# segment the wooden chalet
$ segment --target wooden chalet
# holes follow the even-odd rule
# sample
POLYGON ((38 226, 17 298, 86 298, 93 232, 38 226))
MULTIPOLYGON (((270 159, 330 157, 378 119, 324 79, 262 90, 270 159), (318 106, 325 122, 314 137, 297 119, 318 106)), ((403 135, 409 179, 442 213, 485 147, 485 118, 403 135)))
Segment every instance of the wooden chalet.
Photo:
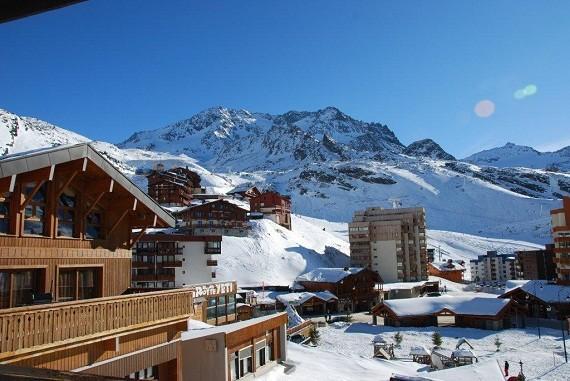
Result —
POLYGON ((380 317, 383 321, 383 325, 400 327, 401 326, 413 326, 417 327, 430 326, 453 326, 495 330, 524 326, 524 319, 523 308, 513 301, 498 298, 446 296, 426 297, 407 299, 385 300, 372 309, 375 322, 380 317))
POLYGON ((291 230, 291 201, 289 196, 285 196, 273 191, 267 191, 259 195, 250 199, 250 212, 263 214, 264 218, 267 218, 284 227, 291 230))
POLYGON ((428 262, 427 269, 428 275, 443 278, 456 283, 462 283, 464 275, 465 270, 464 264, 454 262, 450 259, 446 262, 428 262))
POLYGON ((192 195, 198 193, 204 193, 200 185, 201 179, 197 173, 192 171, 187 168, 179 167, 166 170, 162 165, 158 165, 147 177, 148 187, 148 194, 161 205, 168 206, 185 206, 190 205, 192 199, 192 195))
POLYGON ((336 312, 338 309, 338 297, 327 291, 321 291, 319 292, 306 292, 281 294, 276 297, 277 307, 279 310, 283 310, 289 305, 294 306, 296 310, 299 314, 304 316, 311 315, 322 315, 328 312, 336 312))
POLYGON ((378 301, 378 293, 375 286, 382 281, 378 273, 366 268, 346 268, 318 268, 297 277, 295 281, 295 289, 300 289, 309 292, 320 292, 327 291, 338 297, 338 311, 366 311, 371 309, 378 301))
MULTIPOLYGON (((58 371, 99 375, 103 380, 112 377, 152 380, 173 380, 178 379, 209 380, 208 376, 198 377, 181 374, 178 358, 181 332, 189 329, 190 322, 209 320, 215 324, 226 324, 230 313, 235 317, 236 282, 209 283, 160 291, 131 293, 131 247, 152 227, 173 227, 175 219, 118 171, 88 143, 44 149, 0 158, 0 349, 0 365, 13 365, 26 368, 42 368, 58 371), (138 229, 138 234, 132 235, 132 229, 138 229)), ((247 333, 257 334, 255 328, 243 332, 243 340, 253 340, 247 333)), ((35 372, 37 379, 42 379, 41 373, 35 372)), ((30 369, 27 374, 34 377, 34 371, 30 369)))
POLYGON ((231 202, 219 198, 218 200, 190 206, 174 214, 179 222, 179 226, 183 229, 189 230, 193 235, 214 235, 247 236, 250 228, 247 215, 248 211, 231 202))
POLYGON ((526 306, 525 313, 527 317, 546 319, 565 319, 570 317, 570 286, 557 284, 544 280, 532 280, 523 284, 519 284, 507 290, 500 298, 511 299, 523 306, 526 306))
POLYGON ((239 187, 235 188, 229 192, 227 194, 231 196, 236 197, 243 199, 248 199, 248 200, 259 196, 262 194, 261 192, 257 187, 253 186, 245 186, 243 187, 239 187))

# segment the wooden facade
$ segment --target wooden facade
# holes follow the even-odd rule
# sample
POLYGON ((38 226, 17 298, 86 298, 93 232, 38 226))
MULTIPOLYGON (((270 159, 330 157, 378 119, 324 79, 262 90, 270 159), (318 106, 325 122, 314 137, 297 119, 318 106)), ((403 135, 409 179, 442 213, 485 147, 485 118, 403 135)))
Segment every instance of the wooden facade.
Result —
POLYGON ((245 236, 248 234, 250 228, 248 222, 248 211, 228 201, 221 199, 197 205, 191 206, 173 214, 179 220, 180 227, 191 232, 195 235, 222 235, 245 236))
POLYGON ((175 206, 183 206, 190 205, 193 193, 202 193, 201 182, 201 178, 196 172, 192 171, 187 168, 179 167, 168 170, 160 167, 151 172, 147 177, 148 185, 148 194, 159 203, 162 205, 175 206))
POLYGON ((259 195, 250 199, 250 211, 253 212, 262 213, 267 218, 271 219, 276 223, 290 230, 292 229, 291 222, 291 201, 289 196, 285 196, 273 191, 267 191, 259 195))
POLYGON ((559 284, 570 285, 570 197, 565 196, 563 199, 563 203, 562 208, 552 210, 550 214, 552 219, 552 233, 554 244, 554 249, 555 256, 554 260, 556 268, 557 281, 559 284))
POLYGON ((450 258, 447 263, 440 263, 428 262, 427 267, 427 271, 428 275, 432 276, 436 276, 457 283, 462 283, 464 279, 465 268, 462 264, 458 264, 454 263, 450 258))
POLYGON ((338 297, 338 307, 340 310, 363 311, 368 311, 378 302, 378 292, 375 285, 382 282, 378 273, 369 269, 363 269, 356 273, 348 275, 336 282, 316 281, 303 280, 297 277, 296 283, 302 286, 304 291, 313 292, 324 291, 328 291, 338 297))

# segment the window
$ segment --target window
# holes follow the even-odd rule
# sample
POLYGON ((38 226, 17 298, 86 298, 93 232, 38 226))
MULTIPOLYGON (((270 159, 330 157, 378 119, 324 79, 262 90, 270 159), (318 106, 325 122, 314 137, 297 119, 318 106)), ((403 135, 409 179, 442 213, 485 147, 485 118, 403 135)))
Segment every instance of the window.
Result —
POLYGON ((227 315, 230 315, 235 314, 235 295, 228 295, 227 298, 227 315))
POLYGON ((7 308, 28 305, 32 303, 34 294, 42 292, 41 282, 43 270, 39 269, 33 270, 16 271, 8 270, 0 270, 0 308, 7 308))
POLYGON ((47 199, 47 187, 45 183, 41 185, 33 196, 31 195, 37 186, 37 182, 30 182, 24 184, 23 192, 26 200, 31 196, 33 197, 26 206, 24 212, 24 234, 37 235, 44 235, 44 227, 45 211, 47 199))
POLYGON ((10 234, 10 195, 7 191, 6 193, 0 193, 0 234, 10 234))
POLYGON ((86 228, 85 235, 87 239, 102 239, 102 227, 103 223, 102 220, 102 211, 94 210, 87 215, 86 220, 86 228))
POLYGON ((217 311, 217 315, 218 317, 222 317, 226 315, 226 297, 224 296, 220 296, 218 299, 217 311))
POLYGON ((208 298, 207 311, 207 320, 214 319, 216 318, 216 298, 210 298, 209 300, 208 298))
POLYGON ((266 340, 261 340, 263 341, 260 341, 255 344, 256 358, 255 357, 256 364, 256 368, 258 368, 265 365, 267 361, 267 353, 268 349, 266 345, 266 340))
POLYGON ((250 346, 241 350, 236 354, 237 364, 238 366, 236 370, 237 372, 237 379, 241 378, 253 371, 252 354, 252 347, 250 346))
POLYGON ((99 283, 100 269, 96 268, 73 268, 69 269, 60 269, 58 279, 58 301, 62 302, 65 301, 87 299, 99 297, 100 295, 99 283))
POLYGON ((57 210, 57 236, 68 237, 77 237, 78 235, 75 228, 76 193, 72 190, 68 188, 59 196, 57 210))

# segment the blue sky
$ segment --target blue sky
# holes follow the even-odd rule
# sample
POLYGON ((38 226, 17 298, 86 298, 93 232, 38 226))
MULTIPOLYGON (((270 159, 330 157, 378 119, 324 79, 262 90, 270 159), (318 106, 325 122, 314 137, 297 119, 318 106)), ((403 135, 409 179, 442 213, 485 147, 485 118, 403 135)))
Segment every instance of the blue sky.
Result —
POLYGON ((334 1, 330 0, 246 1, 154 1, 92 0, 68 8, 0 25, 0 107, 22 115, 34 116, 95 139, 120 142, 137 130, 158 128, 215 105, 273 113, 291 110, 315 110, 332 104, 357 119, 386 123, 405 144, 429 136, 458 157, 510 141, 546 149, 570 144, 570 1, 493 1, 334 1), (480 100, 491 100, 496 107, 492 116, 480 118, 473 111, 480 100), (536 85, 537 93, 517 100, 512 94, 529 85, 536 85))

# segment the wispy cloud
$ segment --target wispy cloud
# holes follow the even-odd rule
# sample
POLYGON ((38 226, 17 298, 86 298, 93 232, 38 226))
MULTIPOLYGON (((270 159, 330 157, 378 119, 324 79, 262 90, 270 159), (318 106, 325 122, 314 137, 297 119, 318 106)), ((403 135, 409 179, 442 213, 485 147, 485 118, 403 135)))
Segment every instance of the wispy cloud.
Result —
POLYGON ((520 100, 521 100, 525 98, 536 94, 538 90, 537 86, 533 84, 529 84, 523 88, 516 90, 513 95, 515 99, 520 100))

